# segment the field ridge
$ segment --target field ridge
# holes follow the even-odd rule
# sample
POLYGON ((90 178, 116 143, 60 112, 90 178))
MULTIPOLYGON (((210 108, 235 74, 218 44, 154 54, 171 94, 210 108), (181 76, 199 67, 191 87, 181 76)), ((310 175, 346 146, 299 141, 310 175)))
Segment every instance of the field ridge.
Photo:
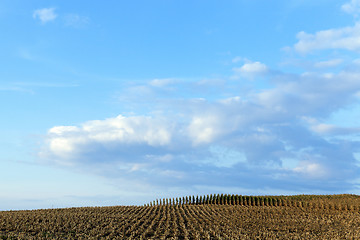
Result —
POLYGON ((83 207, 79 208, 46 209, 14 211, 0 211, 0 239, 254 239, 258 238, 263 239, 360 239, 360 196, 348 194, 334 195, 305 195, 283 196, 247 196, 227 194, 213 194, 202 196, 188 196, 188 203, 185 197, 169 199, 163 199, 140 206, 83 207))

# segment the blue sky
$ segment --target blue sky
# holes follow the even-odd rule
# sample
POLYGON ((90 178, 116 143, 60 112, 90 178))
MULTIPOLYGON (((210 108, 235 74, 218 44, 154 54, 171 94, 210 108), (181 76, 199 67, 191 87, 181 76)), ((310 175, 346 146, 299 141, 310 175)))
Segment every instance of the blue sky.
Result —
POLYGON ((143 204, 160 197, 174 197, 193 194, 228 193, 261 195, 270 194, 311 194, 360 193, 360 123, 360 0, 278 0, 180 1, 176 0, 134 1, 33 1, 1 0, 0 5, 0 28, 2 32, 0 40, 0 152, 0 210, 84 206, 123 205, 143 204))

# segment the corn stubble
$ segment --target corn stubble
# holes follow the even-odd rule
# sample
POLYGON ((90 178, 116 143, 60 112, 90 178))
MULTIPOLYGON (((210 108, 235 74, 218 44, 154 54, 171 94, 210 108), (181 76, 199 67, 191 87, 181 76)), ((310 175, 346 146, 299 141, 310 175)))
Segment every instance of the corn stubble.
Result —
POLYGON ((87 207, 83 208, 53 209, 25 211, 6 211, 0 212, 0 239, 254 239, 258 238, 263 239, 360 239, 360 197, 355 195, 328 195, 324 196, 310 195, 286 196, 265 196, 261 197, 230 195, 210 195, 198 197, 193 196, 174 199, 166 199, 158 200, 144 206, 87 207))

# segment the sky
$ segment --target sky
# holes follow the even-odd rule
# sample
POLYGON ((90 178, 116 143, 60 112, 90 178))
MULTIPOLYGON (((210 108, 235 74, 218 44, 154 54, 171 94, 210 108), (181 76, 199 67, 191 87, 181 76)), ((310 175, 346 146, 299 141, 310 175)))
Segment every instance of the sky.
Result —
POLYGON ((158 198, 221 193, 249 195, 332 194, 345 193, 360 194, 360 0, 151 0, 116 1, 0 0, 0 154, 0 210, 119 205, 142 205, 158 198))

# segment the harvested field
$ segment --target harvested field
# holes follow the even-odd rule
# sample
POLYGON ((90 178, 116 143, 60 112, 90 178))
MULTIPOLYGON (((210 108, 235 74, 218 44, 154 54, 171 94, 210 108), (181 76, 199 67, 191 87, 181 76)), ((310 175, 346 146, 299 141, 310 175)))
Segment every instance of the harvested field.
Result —
POLYGON ((97 207, 19 211, 6 211, 0 212, 0 239, 254 239, 258 238, 263 239, 360 239, 360 197, 353 195, 338 195, 334 196, 302 196, 268 197, 274 205, 265 205, 266 201, 262 201, 260 197, 244 197, 244 199, 253 199, 248 202, 239 200, 237 205, 231 205, 236 203, 236 197, 232 203, 230 197, 229 202, 220 200, 218 204, 191 203, 181 204, 181 200, 162 205, 97 207))

